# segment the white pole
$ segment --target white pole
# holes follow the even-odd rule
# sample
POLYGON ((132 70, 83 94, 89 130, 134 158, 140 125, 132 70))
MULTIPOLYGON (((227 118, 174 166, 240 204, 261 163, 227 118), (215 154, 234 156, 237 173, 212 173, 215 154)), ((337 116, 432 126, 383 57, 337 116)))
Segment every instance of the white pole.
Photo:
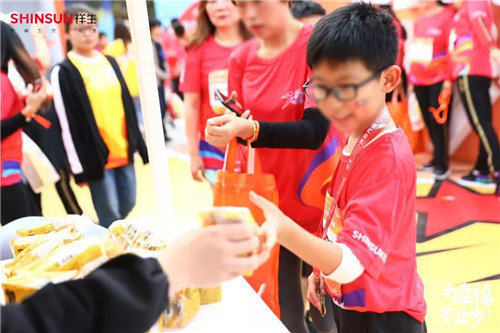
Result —
POLYGON ((131 33, 133 50, 136 62, 140 92, 140 97, 144 121, 146 138, 152 176, 153 188, 153 195, 155 203, 155 220, 168 240, 172 239, 174 226, 174 216, 171 187, 168 168, 166 150, 163 133, 156 77, 153 58, 153 48, 150 35, 148 14, 146 4, 146 0, 126 0, 127 9, 131 33))

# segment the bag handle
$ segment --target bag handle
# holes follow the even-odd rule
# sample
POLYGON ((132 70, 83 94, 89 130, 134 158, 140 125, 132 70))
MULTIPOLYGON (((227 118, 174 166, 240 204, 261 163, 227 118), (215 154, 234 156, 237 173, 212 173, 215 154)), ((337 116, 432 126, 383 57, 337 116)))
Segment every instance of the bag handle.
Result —
MULTIPOLYGON (((236 164, 238 152, 238 148, 242 146, 238 145, 237 138, 233 138, 227 145, 225 154, 223 170, 230 173, 236 173, 236 164)), ((255 151, 255 148, 252 147, 250 142, 247 142, 247 148, 245 153, 243 153, 244 157, 247 162, 246 169, 246 173, 251 174, 262 174, 262 167, 258 156, 255 151)))

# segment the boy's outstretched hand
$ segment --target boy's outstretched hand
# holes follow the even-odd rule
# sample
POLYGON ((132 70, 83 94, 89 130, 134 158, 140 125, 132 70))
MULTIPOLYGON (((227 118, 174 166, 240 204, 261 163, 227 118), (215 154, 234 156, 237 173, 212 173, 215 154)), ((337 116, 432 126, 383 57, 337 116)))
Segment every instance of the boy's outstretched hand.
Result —
POLYGON ((268 230, 275 234, 275 241, 280 242, 280 233, 285 225, 289 221, 293 223, 276 205, 263 197, 256 194, 255 192, 251 191, 250 194, 250 200, 256 205, 263 210, 264 215, 266 220, 265 221, 261 228, 261 233, 263 229, 264 230, 268 230))

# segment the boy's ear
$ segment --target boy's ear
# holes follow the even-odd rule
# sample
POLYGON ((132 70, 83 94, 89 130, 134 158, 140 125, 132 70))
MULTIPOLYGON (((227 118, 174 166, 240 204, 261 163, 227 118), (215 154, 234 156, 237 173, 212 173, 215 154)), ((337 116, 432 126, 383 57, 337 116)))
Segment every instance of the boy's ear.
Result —
POLYGON ((381 75, 382 83, 382 91, 385 93, 389 93, 396 87, 399 82, 401 75, 401 71, 400 67, 396 65, 392 65, 383 71, 381 75))

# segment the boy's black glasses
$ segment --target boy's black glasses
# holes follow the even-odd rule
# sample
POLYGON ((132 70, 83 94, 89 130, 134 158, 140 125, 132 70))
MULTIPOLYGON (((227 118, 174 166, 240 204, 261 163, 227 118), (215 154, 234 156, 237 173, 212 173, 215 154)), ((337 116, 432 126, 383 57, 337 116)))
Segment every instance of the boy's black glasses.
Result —
POLYGON ((330 87, 314 84, 313 78, 309 79, 303 86, 305 93, 316 101, 322 101, 327 99, 330 94, 334 95, 338 100, 343 102, 350 101, 356 98, 358 93, 358 89, 380 76, 381 72, 388 67, 385 67, 375 72, 369 77, 361 82, 357 84, 344 84, 336 86, 330 87))

